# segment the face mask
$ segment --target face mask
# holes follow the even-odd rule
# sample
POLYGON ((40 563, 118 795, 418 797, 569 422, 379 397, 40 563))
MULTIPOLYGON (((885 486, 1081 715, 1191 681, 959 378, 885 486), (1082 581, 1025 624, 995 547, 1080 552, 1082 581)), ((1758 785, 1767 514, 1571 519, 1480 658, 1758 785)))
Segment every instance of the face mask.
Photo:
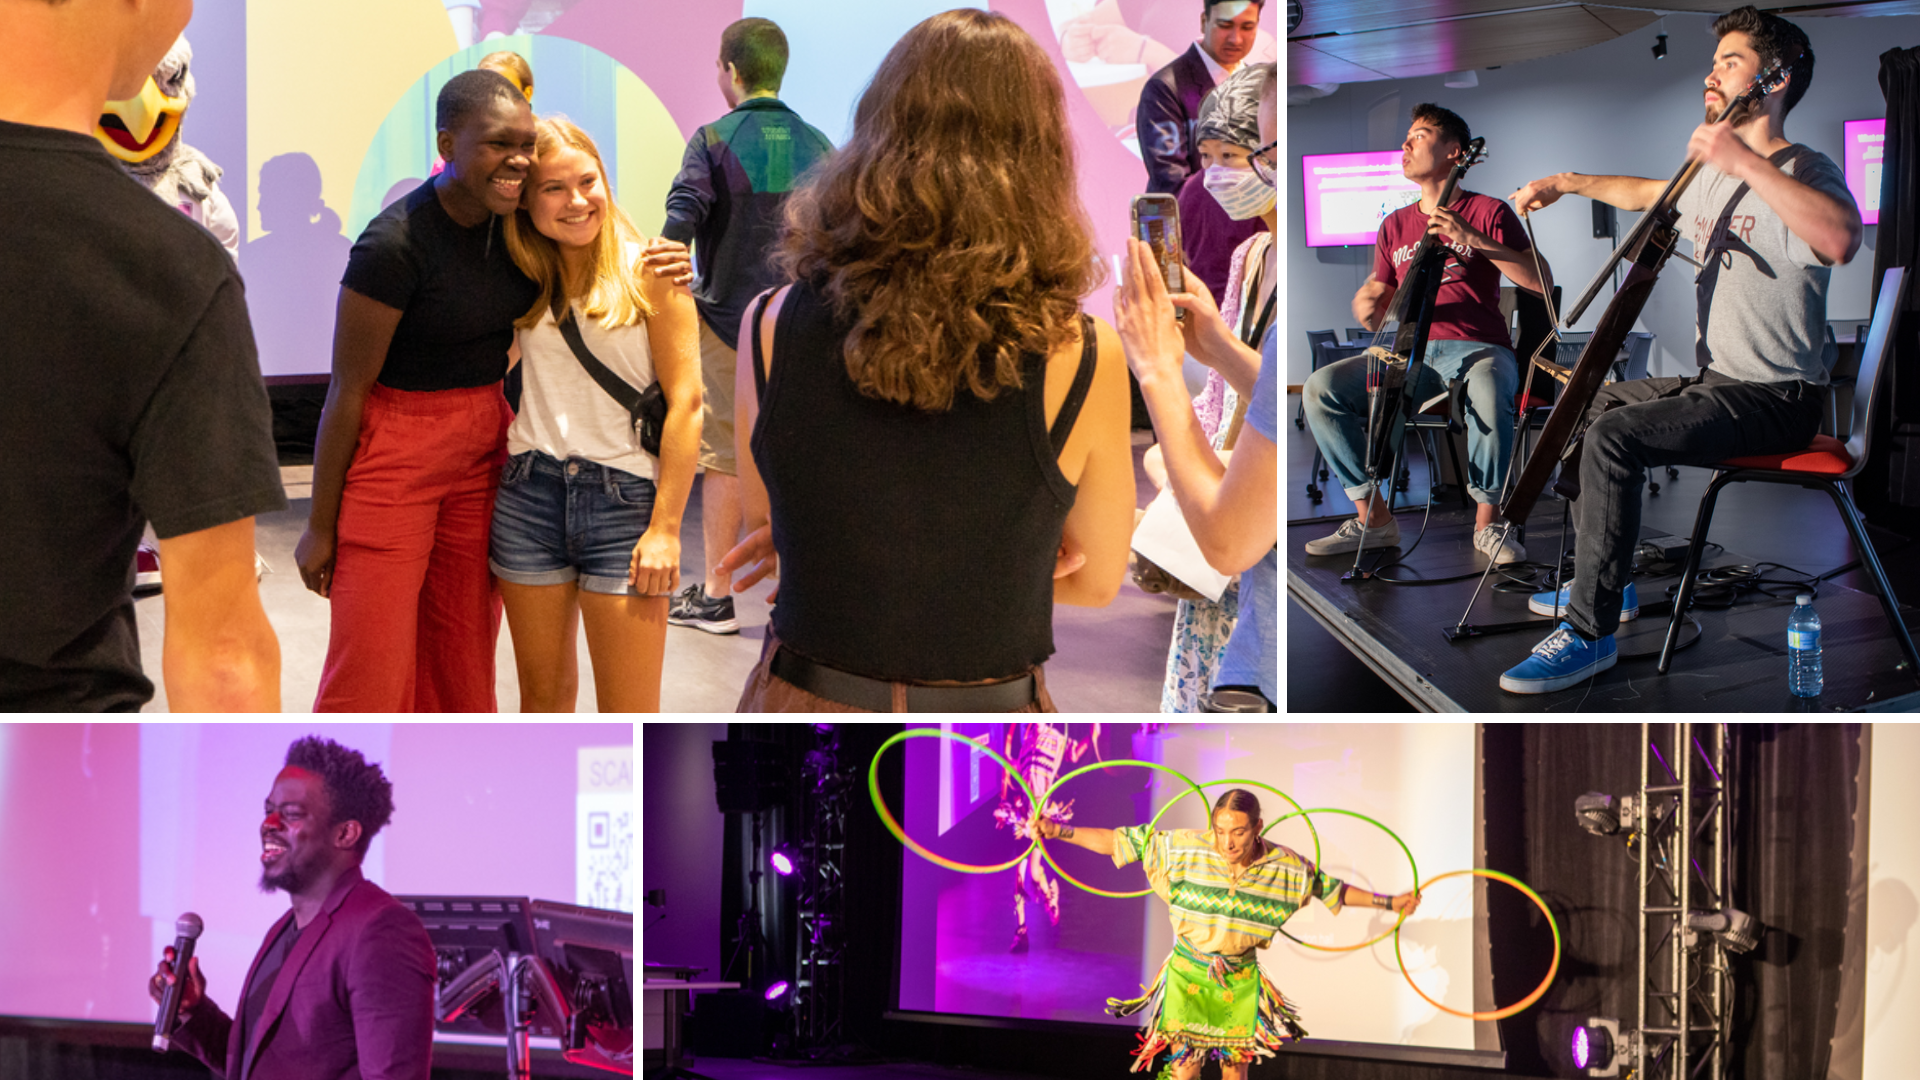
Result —
POLYGON ((1238 221, 1262 216, 1276 205, 1277 188, 1265 183, 1249 168, 1237 169, 1219 165, 1207 167, 1203 177, 1203 184, 1231 219, 1238 221))

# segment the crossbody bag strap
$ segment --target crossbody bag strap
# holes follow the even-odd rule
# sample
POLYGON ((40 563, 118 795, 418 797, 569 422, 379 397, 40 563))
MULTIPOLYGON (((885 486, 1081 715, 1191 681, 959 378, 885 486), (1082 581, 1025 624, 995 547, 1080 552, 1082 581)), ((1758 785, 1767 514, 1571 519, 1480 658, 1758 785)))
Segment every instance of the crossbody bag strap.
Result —
POLYGON ((566 318, 563 299, 556 294, 552 302, 554 317, 560 333, 579 363, 599 386, 629 413, 637 426, 641 418, 644 395, 614 373, 595 357, 584 342, 577 318, 566 318))

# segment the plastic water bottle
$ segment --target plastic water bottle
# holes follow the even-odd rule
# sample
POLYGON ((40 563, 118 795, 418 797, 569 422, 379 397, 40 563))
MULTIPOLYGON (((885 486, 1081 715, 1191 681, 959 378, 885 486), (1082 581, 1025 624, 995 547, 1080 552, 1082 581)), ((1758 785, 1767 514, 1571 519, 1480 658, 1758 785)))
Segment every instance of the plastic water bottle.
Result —
POLYGON ((1791 693, 1800 697, 1819 697, 1823 687, 1820 640, 1821 622, 1812 604, 1811 594, 1799 594, 1788 620, 1789 684, 1791 693))

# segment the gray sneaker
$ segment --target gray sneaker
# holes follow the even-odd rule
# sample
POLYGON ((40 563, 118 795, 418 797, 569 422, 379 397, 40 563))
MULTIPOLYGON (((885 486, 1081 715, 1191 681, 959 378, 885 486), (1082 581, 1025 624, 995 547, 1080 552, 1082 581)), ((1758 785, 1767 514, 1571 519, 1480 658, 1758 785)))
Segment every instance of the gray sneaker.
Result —
POLYGON ((1475 548, 1488 556, 1495 565, 1501 566, 1526 560, 1526 552, 1519 542, 1510 536, 1501 544, 1502 527, 1496 524, 1483 527, 1476 531, 1473 538, 1475 548))
MULTIPOLYGON (((1357 517, 1346 521, 1331 535, 1305 544, 1305 550, 1308 555, 1323 556, 1353 553, 1361 547, 1361 522, 1357 517)), ((1400 533, 1396 519, 1390 519, 1386 524, 1367 528, 1365 532, 1365 543, 1368 550, 1389 548, 1399 545, 1400 533)))

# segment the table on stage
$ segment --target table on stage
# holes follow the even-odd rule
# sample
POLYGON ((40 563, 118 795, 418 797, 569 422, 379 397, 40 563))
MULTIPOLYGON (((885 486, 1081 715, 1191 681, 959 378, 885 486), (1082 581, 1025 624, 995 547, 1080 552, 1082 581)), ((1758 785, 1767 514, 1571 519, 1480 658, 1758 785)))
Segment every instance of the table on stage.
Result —
POLYGON ((739 990, 740 983, 717 981, 693 981, 705 968, 647 964, 644 969, 643 993, 663 993, 665 998, 662 1019, 662 1048, 663 1058, 661 1067, 647 1073, 648 1080, 708 1080, 682 1066, 682 1031, 684 1015, 693 990, 739 990))

